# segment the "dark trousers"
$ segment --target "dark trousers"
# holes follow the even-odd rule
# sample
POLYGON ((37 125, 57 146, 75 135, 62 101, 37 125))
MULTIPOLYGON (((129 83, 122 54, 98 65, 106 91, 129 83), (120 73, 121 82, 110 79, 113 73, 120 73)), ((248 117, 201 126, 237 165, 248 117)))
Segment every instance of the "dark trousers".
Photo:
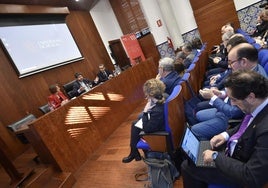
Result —
POLYGON ((239 188, 240 186, 235 184, 237 183, 235 182, 234 182, 223 174, 216 168, 206 168, 196 167, 194 164, 187 160, 186 160, 182 163, 181 167, 181 171, 183 179, 183 187, 186 188, 206 188, 211 184, 224 185, 229 186, 235 188, 239 188))
POLYGON ((134 154, 139 151, 138 150, 136 147, 136 146, 140 139, 140 135, 138 134, 143 130, 135 126, 135 123, 137 122, 133 122, 131 128, 131 135, 130 142, 131 152, 135 152, 132 154, 134 154))

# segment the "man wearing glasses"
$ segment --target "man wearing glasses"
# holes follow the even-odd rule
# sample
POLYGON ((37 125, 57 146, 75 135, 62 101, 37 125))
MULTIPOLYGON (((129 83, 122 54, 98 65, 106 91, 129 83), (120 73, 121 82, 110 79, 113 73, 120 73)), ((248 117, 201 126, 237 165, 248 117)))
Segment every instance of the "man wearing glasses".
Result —
POLYGON ((251 44, 247 43, 242 43, 236 46, 231 49, 228 55, 228 64, 231 68, 233 72, 237 70, 252 70, 257 72, 265 77, 267 77, 267 75, 265 71, 262 66, 258 63, 258 52, 251 44))

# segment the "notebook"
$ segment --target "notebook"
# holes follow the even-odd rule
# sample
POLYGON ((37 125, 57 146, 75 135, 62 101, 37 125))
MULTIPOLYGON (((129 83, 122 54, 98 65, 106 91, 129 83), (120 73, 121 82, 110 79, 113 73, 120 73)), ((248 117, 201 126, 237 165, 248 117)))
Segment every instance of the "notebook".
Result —
POLYGON ((211 149, 211 147, 209 141, 199 141, 195 135, 192 132, 188 126, 187 126, 181 143, 181 147, 184 152, 193 162, 196 166, 201 167, 215 167, 215 165, 214 161, 210 163, 204 163, 202 153, 207 149, 211 149))

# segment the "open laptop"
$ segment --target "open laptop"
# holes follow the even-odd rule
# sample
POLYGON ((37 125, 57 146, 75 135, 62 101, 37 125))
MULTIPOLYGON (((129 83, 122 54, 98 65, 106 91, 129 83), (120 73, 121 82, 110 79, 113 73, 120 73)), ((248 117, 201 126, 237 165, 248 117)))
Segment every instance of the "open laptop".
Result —
POLYGON ((199 141, 195 135, 192 132, 188 126, 187 126, 181 143, 181 147, 184 152, 192 161, 196 166, 201 167, 215 167, 215 165, 214 161, 210 163, 204 163, 202 154, 204 150, 211 149, 211 147, 209 141, 199 141))

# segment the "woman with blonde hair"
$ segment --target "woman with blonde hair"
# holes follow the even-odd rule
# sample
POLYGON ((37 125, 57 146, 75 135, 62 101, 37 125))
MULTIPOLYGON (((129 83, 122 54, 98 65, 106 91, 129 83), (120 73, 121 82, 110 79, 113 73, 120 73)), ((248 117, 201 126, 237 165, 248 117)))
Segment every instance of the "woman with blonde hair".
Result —
POLYGON ((148 133, 165 130, 164 119, 164 104, 165 100, 164 96, 165 88, 165 84, 161 81, 158 79, 151 79, 146 81, 143 87, 143 91, 145 96, 147 100, 147 103, 144 108, 142 115, 140 119, 132 123, 131 130, 130 146, 131 150, 129 155, 128 156, 123 158, 122 162, 124 163, 128 163, 135 159, 137 161, 141 160, 141 157, 139 152, 136 146, 140 138, 139 134, 142 130, 146 133, 148 133), (138 124, 143 125, 138 127, 138 124))

